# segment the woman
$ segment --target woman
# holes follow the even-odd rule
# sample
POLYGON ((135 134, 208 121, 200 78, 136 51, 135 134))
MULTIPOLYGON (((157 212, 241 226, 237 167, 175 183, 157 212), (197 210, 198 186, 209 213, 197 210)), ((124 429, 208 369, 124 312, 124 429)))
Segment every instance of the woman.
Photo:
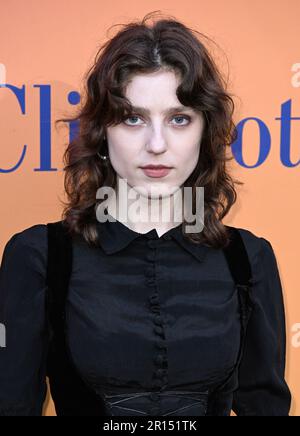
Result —
POLYGON ((128 24, 101 48, 88 75, 84 102, 74 120, 80 120, 78 135, 70 143, 65 153, 65 187, 68 198, 61 222, 35 225, 12 236, 6 245, 2 259, 0 281, 0 320, 7 329, 6 348, 1 348, 0 375, 0 415, 41 415, 48 375, 57 415, 126 415, 189 416, 230 415, 231 410, 241 416, 289 414, 291 395, 285 380, 285 318, 281 284, 274 252, 269 241, 245 229, 226 226, 221 222, 236 201, 235 182, 228 173, 226 152, 236 137, 236 129, 232 119, 233 101, 211 56, 192 30, 174 19, 159 19, 151 27, 147 22, 151 14, 138 23, 128 24), (204 208, 197 200, 204 187, 204 208), (187 192, 192 192, 190 203, 186 202, 187 192), (139 195, 137 203, 132 192, 139 195))

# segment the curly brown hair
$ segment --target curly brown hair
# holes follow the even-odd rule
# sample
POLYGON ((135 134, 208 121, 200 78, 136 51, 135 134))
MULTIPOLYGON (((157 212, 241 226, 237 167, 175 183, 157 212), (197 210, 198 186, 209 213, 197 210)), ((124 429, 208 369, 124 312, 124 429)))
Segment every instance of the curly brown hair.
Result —
POLYGON ((159 11, 148 13, 141 21, 134 21, 124 25, 116 35, 105 42, 98 51, 93 64, 86 74, 84 93, 78 112, 74 117, 60 119, 55 122, 79 121, 78 135, 68 144, 63 156, 65 176, 64 185, 68 201, 64 203, 62 218, 71 234, 81 234, 89 244, 98 245, 100 241, 97 226, 96 209, 102 200, 96 200, 96 193, 99 187, 106 186, 116 188, 117 176, 112 166, 99 158, 99 153, 108 154, 105 137, 105 127, 119 123, 132 112, 131 105, 124 95, 125 86, 135 73, 151 73, 164 68, 180 74, 181 81, 176 91, 176 95, 181 103, 203 113, 206 121, 202 137, 198 162, 192 173, 184 183, 183 187, 192 187, 194 210, 196 199, 196 187, 204 187, 205 192, 204 207, 204 229, 197 233, 185 233, 186 220, 182 219, 182 234, 192 242, 219 248, 226 246, 229 241, 228 228, 221 222, 237 199, 235 184, 244 184, 235 180, 229 175, 226 161, 233 159, 232 155, 227 156, 227 148, 237 139, 237 129, 233 121, 234 103, 221 73, 208 50, 197 35, 210 40, 207 36, 188 27, 170 16, 154 20, 152 25, 148 23, 159 11))

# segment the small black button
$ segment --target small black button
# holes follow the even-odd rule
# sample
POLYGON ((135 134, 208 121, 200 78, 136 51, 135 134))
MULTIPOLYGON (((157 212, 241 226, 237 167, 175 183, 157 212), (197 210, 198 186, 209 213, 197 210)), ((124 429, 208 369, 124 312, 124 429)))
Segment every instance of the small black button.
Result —
POLYGON ((162 354, 158 354, 160 355, 157 355, 155 359, 155 363, 158 365, 160 365, 164 362, 165 358, 162 354))
POLYGON ((156 377, 160 378, 165 374, 165 370, 161 368, 160 368, 156 370, 155 373, 156 377))
POLYGON ((149 240, 147 243, 147 244, 150 248, 154 248, 158 245, 157 244, 155 240, 149 240))
POLYGON ((166 344, 162 341, 160 342, 156 342, 156 344, 155 344, 158 349, 166 349, 166 344))
POLYGON ((160 302, 159 301, 158 294, 154 294, 150 296, 149 295, 149 299, 150 303, 156 304, 160 302))
POLYGON ((153 251, 149 251, 146 255, 146 259, 151 262, 155 261, 155 253, 153 251))
POLYGON ((145 272, 145 276, 148 277, 153 277, 155 273, 153 268, 150 267, 146 269, 145 272))
POLYGON ((159 326, 162 326, 162 319, 160 315, 155 315, 154 318, 154 323, 159 326))
POLYGON ((157 333, 159 335, 163 335, 164 332, 162 327, 156 326, 154 329, 155 333, 157 333))

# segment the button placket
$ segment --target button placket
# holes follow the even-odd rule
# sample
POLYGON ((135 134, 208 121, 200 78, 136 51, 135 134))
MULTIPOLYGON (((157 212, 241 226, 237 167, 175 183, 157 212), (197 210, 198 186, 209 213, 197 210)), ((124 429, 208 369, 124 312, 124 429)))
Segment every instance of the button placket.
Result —
MULTIPOLYGON (((168 384, 167 367, 168 369, 166 340, 165 336, 164 325, 162 316, 156 279, 155 270, 156 248, 159 240, 150 238, 148 234, 149 239, 147 242, 149 249, 146 258, 149 262, 149 264, 145 271, 146 284, 154 290, 149 297, 149 306, 152 313, 153 328, 153 332, 156 337, 155 346, 154 363, 155 367, 152 382, 152 387, 160 391, 168 384)), ((154 403, 153 407, 150 411, 150 415, 159 415, 159 405, 160 397, 158 393, 153 392, 150 396, 154 403)))

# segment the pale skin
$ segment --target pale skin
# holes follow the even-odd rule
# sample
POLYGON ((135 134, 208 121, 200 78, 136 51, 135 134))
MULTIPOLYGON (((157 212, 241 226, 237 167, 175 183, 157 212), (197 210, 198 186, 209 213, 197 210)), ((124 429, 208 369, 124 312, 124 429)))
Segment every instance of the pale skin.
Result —
POLYGON ((204 119, 203 114, 190 107, 182 105, 176 95, 176 89, 181 80, 173 71, 163 70, 154 73, 134 75, 126 88, 125 95, 134 107, 144 108, 145 110, 135 110, 134 114, 118 125, 108 127, 106 133, 110 162, 117 174, 117 179, 126 179, 128 189, 133 188, 139 193, 140 215, 142 219, 138 222, 129 219, 125 223, 120 217, 121 209, 126 208, 135 200, 117 195, 117 205, 111 204, 109 213, 128 227, 139 233, 145 233, 154 228, 160 236, 181 222, 172 218, 166 222, 159 215, 159 220, 154 223, 149 214, 149 202, 160 205, 160 210, 170 204, 173 211, 176 206, 181 190, 180 188, 194 170, 198 160, 204 126, 204 119), (172 166, 172 170, 166 176, 158 178, 148 177, 140 167, 148 164, 172 166), (180 110, 173 110, 172 108, 181 106, 180 110))

